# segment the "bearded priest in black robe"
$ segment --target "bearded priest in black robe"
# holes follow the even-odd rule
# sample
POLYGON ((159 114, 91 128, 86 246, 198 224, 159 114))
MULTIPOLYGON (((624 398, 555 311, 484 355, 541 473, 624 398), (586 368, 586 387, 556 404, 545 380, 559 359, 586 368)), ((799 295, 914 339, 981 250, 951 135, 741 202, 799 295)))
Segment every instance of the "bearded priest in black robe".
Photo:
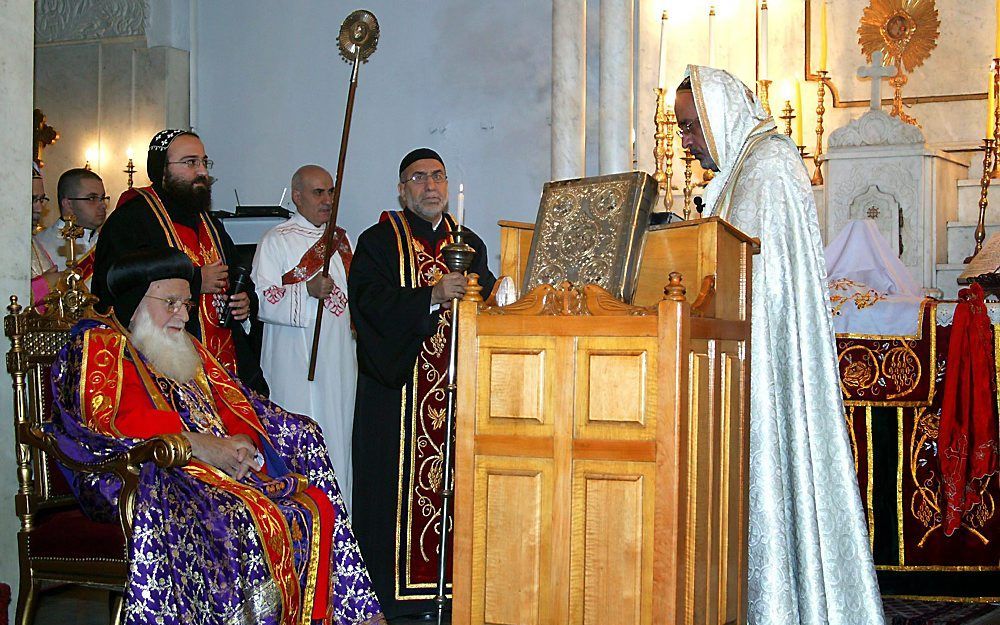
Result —
POLYGON ((157 133, 150 142, 147 160, 147 173, 152 184, 148 187, 129 189, 120 196, 117 207, 106 220, 96 247, 92 288, 103 310, 107 309, 110 296, 107 286, 107 273, 113 263, 128 253, 145 248, 161 249, 169 247, 181 249, 197 268, 192 284, 198 302, 186 326, 187 331, 198 339, 227 370, 254 391, 266 396, 269 391, 259 364, 259 355, 252 347, 244 324, 257 307, 253 284, 247 279, 245 288, 238 294, 229 294, 229 265, 234 261, 235 245, 221 222, 210 215, 212 177, 208 174, 212 164, 198 135, 187 130, 169 129, 157 133), (233 311, 227 323, 223 323, 227 307, 233 311))
MULTIPOLYGON (((433 612, 438 571, 442 505, 443 456, 452 298, 464 295, 468 280, 462 273, 450 273, 441 254, 442 247, 452 241, 457 224, 448 211, 448 176, 441 156, 423 147, 408 154, 400 163, 398 191, 405 210, 383 212, 378 223, 360 235, 348 280, 351 316, 356 326, 359 370, 353 437, 354 498, 353 527, 372 579, 373 586, 387 617, 433 612)), ((469 272, 479 274, 484 293, 491 293, 496 279, 487 266, 487 249, 479 237, 465 229, 463 240, 477 251, 469 272)), ((450 589, 451 538, 446 559, 450 589)))

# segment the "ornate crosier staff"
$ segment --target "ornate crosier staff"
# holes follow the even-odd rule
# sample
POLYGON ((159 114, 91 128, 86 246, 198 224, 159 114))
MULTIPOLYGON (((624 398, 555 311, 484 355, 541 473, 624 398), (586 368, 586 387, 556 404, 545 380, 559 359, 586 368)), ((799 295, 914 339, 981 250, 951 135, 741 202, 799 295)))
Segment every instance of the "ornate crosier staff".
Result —
MULTIPOLYGON (((442 625, 444 608, 447 601, 446 588, 446 560, 447 536, 452 499, 454 495, 454 478, 452 464, 452 443, 455 417, 456 373, 458 330, 458 307, 460 298, 456 297, 451 300, 451 317, 447 404, 442 474, 442 501, 441 528, 439 542, 439 560, 436 601, 437 605, 437 624, 442 625)), ((442 247, 442 254, 449 271, 465 273, 471 265, 475 257, 475 249, 463 242, 462 224, 458 224, 458 228, 453 234, 453 242, 442 247)))
MULTIPOLYGON (((334 251, 333 238, 336 227, 340 199, 343 186, 343 177, 345 161, 360 64, 367 61, 368 57, 376 50, 379 34, 379 26, 374 14, 365 10, 356 10, 349 15, 341 25, 338 43, 341 56, 346 60, 353 63, 338 162, 331 214, 323 234, 324 258, 323 276, 328 278, 331 258, 334 251)), ((314 381, 324 302, 319 299, 309 364, 308 381, 314 381)))

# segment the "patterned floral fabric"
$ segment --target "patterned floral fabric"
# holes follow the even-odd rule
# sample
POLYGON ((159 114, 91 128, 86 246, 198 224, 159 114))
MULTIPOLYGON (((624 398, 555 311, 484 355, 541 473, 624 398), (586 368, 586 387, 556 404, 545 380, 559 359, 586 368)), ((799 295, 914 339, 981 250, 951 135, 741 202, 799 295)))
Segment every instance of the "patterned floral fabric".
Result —
MULTIPOLYGON (((385 622, 351 529, 320 429, 310 418, 287 412, 231 379, 215 381, 211 384, 227 384, 243 395, 236 399, 251 407, 263 431, 260 438, 267 474, 251 473, 239 483, 207 464, 195 461, 183 468, 161 470, 151 463, 142 468, 136 500, 130 559, 130 577, 125 596, 125 623, 189 623, 209 625, 292 623, 376 624, 385 622), (311 610, 312 605, 329 605, 329 611, 319 619, 311 610), (333 561, 319 562, 320 545, 326 545, 333 561), (322 530, 324 517, 332 523, 331 535, 322 530)), ((84 367, 88 332, 110 329, 102 320, 86 319, 75 326, 70 343, 64 347, 52 368, 55 412, 51 427, 65 453, 82 462, 95 462, 124 451, 142 441, 134 438, 119 437, 92 429, 81 411, 81 389, 105 382, 99 365, 84 367)), ((156 374, 141 355, 135 364, 126 348, 120 367, 144 367, 188 430, 222 434, 223 424, 211 415, 212 401, 193 384, 179 384, 156 374)), ((71 484, 85 510, 95 518, 113 519, 121 486, 113 476, 69 475, 71 484)))
POLYGON ((706 188, 706 206, 745 233, 761 239, 761 252, 753 259, 750 415, 750 498, 748 614, 751 625, 868 625, 884 623, 881 604, 844 417, 822 247, 809 177, 793 143, 773 130, 775 126, 747 87, 726 71, 691 66, 689 71, 700 120, 721 173, 706 188))

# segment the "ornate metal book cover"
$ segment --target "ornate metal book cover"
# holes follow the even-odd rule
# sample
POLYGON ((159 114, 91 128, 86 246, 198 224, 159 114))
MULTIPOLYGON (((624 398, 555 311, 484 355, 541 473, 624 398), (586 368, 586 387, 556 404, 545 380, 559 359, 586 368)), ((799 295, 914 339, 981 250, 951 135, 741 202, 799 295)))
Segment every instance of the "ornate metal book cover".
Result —
POLYGON ((635 291, 639 260, 650 213, 656 198, 657 186, 653 176, 637 171, 589 178, 551 181, 544 185, 522 291, 522 294, 542 284, 558 284, 564 280, 577 284, 597 284, 620 299, 630 302, 635 291))

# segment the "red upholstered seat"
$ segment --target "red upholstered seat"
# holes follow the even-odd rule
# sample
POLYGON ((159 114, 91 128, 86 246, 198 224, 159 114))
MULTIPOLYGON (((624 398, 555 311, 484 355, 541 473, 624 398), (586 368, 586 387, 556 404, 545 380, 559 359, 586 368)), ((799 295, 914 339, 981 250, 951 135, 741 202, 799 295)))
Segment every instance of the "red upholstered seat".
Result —
POLYGON ((119 523, 98 522, 89 519, 79 507, 40 514, 36 519, 37 525, 30 537, 29 549, 31 557, 45 557, 66 559, 83 558, 94 558, 124 560, 125 539, 119 523))

